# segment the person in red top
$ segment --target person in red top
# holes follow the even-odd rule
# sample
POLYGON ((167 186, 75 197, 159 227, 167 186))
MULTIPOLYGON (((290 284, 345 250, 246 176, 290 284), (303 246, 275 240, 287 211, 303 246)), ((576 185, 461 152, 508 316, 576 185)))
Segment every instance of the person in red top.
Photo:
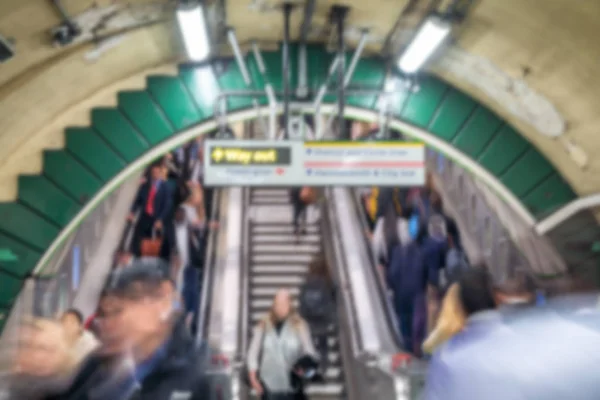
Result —
POLYGON ((133 223, 139 210, 132 241, 132 253, 137 257, 141 256, 140 244, 143 239, 152 237, 153 233, 164 230, 164 226, 168 219, 172 205, 172 200, 170 192, 166 183, 162 177, 162 167, 160 163, 156 163, 151 166, 150 174, 150 178, 141 185, 134 200, 128 220, 133 223))

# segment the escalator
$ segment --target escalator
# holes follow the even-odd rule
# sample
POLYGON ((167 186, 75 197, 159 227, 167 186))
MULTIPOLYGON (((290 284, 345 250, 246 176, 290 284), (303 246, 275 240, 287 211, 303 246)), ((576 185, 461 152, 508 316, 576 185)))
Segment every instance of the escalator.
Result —
POLYGON ((221 231, 224 240, 217 265, 212 295, 209 342, 233 362, 216 372, 222 379, 218 387, 227 388, 233 400, 247 400, 255 398, 243 381, 245 359, 253 328, 267 314, 277 289, 288 288, 297 307, 300 288, 310 261, 317 253, 323 252, 331 269, 337 288, 337 326, 332 329, 329 341, 329 367, 324 384, 312 384, 307 387, 308 397, 314 400, 341 399, 351 400, 384 399, 412 400, 418 398, 418 390, 413 371, 392 369, 392 356, 402 351, 386 299, 373 264, 355 203, 350 190, 343 188, 327 188, 323 190, 325 200, 318 207, 319 217, 309 216, 305 235, 294 235, 292 223, 292 209, 288 190, 277 188, 235 188, 229 190, 229 211, 221 214, 227 226, 227 235, 221 231))
MULTIPOLYGON (((274 295, 279 288, 289 289, 296 307, 298 303, 299 290, 307 272, 308 264, 313 257, 323 250, 320 223, 309 215, 305 234, 298 236, 294 234, 292 223, 292 207, 287 189, 271 189, 254 188, 248 189, 249 217, 247 229, 248 303, 247 324, 246 334, 251 334, 252 328, 267 314, 274 295)), ((329 362, 325 377, 325 382, 320 384, 312 384, 306 389, 311 399, 345 399, 343 376, 337 330, 332 325, 329 340, 329 362)))

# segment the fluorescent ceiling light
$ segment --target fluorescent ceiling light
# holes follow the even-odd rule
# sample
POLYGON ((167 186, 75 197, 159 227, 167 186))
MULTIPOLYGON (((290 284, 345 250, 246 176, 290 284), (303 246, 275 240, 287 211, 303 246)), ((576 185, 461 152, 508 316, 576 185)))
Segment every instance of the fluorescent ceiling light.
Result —
POLYGON ((437 17, 429 17, 421 27, 417 34, 400 58, 398 66, 402 72, 409 74, 414 73, 418 71, 428 59, 443 42, 447 38, 451 31, 451 24, 437 17))
POLYGON ((206 22, 202 6, 198 5, 191 8, 181 8, 177 10, 177 17, 187 53, 190 60, 198 62, 203 61, 210 55, 210 45, 207 30, 206 22))

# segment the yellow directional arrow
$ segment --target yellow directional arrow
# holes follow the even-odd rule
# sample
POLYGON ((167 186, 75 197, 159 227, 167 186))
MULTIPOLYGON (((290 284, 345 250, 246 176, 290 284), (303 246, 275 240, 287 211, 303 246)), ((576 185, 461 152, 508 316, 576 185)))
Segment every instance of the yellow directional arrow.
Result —
POLYGON ((218 163, 223 159, 224 155, 224 153, 222 149, 218 147, 214 149, 211 154, 211 158, 217 163, 218 163))

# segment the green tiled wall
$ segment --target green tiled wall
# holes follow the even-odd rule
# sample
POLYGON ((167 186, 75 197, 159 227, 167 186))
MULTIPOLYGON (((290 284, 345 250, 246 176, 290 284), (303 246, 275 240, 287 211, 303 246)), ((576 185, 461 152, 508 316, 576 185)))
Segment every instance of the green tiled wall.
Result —
MULTIPOLYGON (((91 127, 67 127, 65 150, 45 152, 43 174, 20 177, 18 201, 0 204, 0 248, 8 248, 19 257, 18 262, 0 261, 0 310, 8 310, 25 277, 34 267, 44 252, 83 206, 113 177, 152 147, 183 130, 213 117, 215 99, 221 91, 262 90, 269 81, 279 93, 283 89, 281 52, 264 52, 263 56, 267 72, 263 77, 251 52, 246 58, 252 82, 247 86, 237 65, 233 60, 218 60, 209 66, 180 68, 178 76, 148 76, 146 90, 119 92, 117 108, 100 108, 91 110, 91 127)), ((417 91, 401 90, 392 97, 393 115, 426 130, 454 146, 496 176, 536 217, 542 217, 574 198, 575 194, 545 157, 509 126, 478 102, 436 78, 431 76, 422 78, 417 91)), ((357 67, 349 87, 378 90, 384 86, 387 68, 380 58, 362 58, 357 67)), ((314 97, 327 74, 332 58, 321 46, 308 46, 308 85, 314 97)), ((347 105, 376 110, 377 95, 348 96, 347 105)), ((227 103, 229 112, 253 107, 253 99, 246 97, 229 97, 227 103)), ((298 63, 296 47, 291 47, 290 77, 293 92, 298 82, 298 63)), ((324 102, 337 102, 335 95, 328 95, 324 102)), ((266 97, 258 96, 257 101, 266 105, 266 97)))

